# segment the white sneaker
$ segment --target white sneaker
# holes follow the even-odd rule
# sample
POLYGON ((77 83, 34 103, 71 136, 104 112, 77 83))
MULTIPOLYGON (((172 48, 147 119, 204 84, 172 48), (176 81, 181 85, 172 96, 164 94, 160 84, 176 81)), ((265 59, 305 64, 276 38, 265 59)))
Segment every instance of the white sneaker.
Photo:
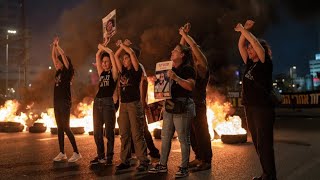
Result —
POLYGON ((53 159, 53 161, 58 162, 67 160, 67 158, 66 154, 65 154, 61 152, 53 159))
POLYGON ((79 153, 73 152, 73 153, 72 157, 67 161, 69 162, 75 162, 82 158, 82 155, 79 153))

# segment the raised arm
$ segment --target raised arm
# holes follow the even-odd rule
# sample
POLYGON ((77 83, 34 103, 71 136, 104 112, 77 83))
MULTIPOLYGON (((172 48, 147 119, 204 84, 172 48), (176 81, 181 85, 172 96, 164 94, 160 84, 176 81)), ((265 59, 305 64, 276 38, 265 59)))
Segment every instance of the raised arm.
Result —
MULTIPOLYGON (((235 31, 240 32, 241 32, 241 36, 242 34, 246 40, 248 40, 251 45, 257 54, 257 57, 258 55, 260 61, 263 63, 265 62, 265 51, 264 49, 256 37, 250 32, 241 25, 243 24, 238 23, 236 27, 235 26, 235 31)), ((245 48, 245 42, 241 42, 242 44, 241 48, 245 48), (244 43, 244 47, 243 45, 244 43)), ((240 50, 240 44, 239 47, 240 55, 242 50, 243 52, 243 49, 240 50)), ((240 43, 241 38, 240 36, 239 43, 240 43)), ((248 56, 247 54, 246 58, 248 56)))
POLYGON ((98 46, 98 50, 96 54, 96 66, 99 77, 100 76, 103 70, 101 63, 101 58, 102 50, 100 49, 99 48, 100 43, 98 46))
POLYGON ((122 45, 122 41, 120 40, 118 40, 116 44, 118 47, 119 47, 114 56, 115 58, 116 65, 118 69, 118 70, 121 74, 122 70, 122 64, 120 58, 120 53, 121 53, 123 49, 120 45, 121 43, 122 45))
POLYGON ((58 61, 57 55, 57 51, 55 46, 55 42, 53 42, 52 47, 51 53, 52 59, 54 65, 56 70, 58 70, 58 65, 57 64, 59 60, 58 61))
MULTIPOLYGON (((190 23, 186 23, 183 27, 185 33, 188 34, 190 30, 191 26, 191 24, 190 23)), ((186 45, 186 40, 182 37, 181 36, 180 43, 182 45, 186 45)))
POLYGON ((208 70, 208 64, 207 59, 203 53, 200 49, 199 47, 192 37, 187 34, 185 30, 185 27, 181 27, 179 30, 179 32, 182 37, 181 39, 184 39, 191 48, 192 51, 195 57, 193 60, 198 68, 200 77, 205 78, 206 74, 208 70))
POLYGON ((61 55, 63 62, 63 63, 68 70, 69 68, 69 61, 68 61, 66 56, 64 52, 60 46, 59 45, 59 38, 57 37, 56 39, 57 43, 56 41, 56 46, 57 52, 61 55))
MULTIPOLYGON (((238 46, 240 54, 245 64, 247 63, 248 53, 247 53, 245 41, 247 39, 244 37, 245 36, 241 34, 239 38, 238 46)), ((247 20, 244 26, 244 28, 248 30, 252 28, 254 24, 254 21, 250 20, 247 20)))
POLYGON ((112 66, 112 73, 114 81, 116 81, 118 77, 118 70, 115 60, 115 56, 113 52, 110 48, 106 47, 101 44, 98 45, 99 50, 102 50, 108 53, 109 54, 112 66))
POLYGON ((133 49, 129 47, 132 43, 127 39, 123 42, 125 43, 121 43, 120 45, 130 56, 131 62, 136 72, 137 70, 138 72, 139 67, 139 63, 138 58, 137 58, 135 53, 133 49))

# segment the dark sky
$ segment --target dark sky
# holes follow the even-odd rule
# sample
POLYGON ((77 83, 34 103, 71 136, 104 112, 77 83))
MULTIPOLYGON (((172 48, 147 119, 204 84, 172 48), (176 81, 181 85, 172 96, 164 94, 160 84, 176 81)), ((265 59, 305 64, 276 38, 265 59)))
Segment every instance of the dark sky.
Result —
MULTIPOLYGON (((298 75, 303 76, 309 72, 309 60, 314 59, 315 53, 319 52, 320 54, 319 39, 318 34, 320 30, 320 26, 316 27, 317 23, 320 23, 320 18, 316 16, 311 14, 306 17, 303 15, 307 14, 294 8, 289 10, 288 7, 283 4, 278 4, 276 12, 278 13, 278 17, 276 21, 269 26, 263 37, 265 39, 270 43, 273 53, 274 71, 274 75, 283 72, 288 74, 290 66, 297 66, 298 75)), ((308 10, 308 7, 304 8, 308 10)))
MULTIPOLYGON (((283 72, 288 73, 290 66, 295 65, 298 67, 298 75, 302 76, 308 73, 308 61, 314 58, 314 54, 319 50, 316 23, 316 19, 312 14, 307 18, 303 17, 298 19, 292 15, 284 4, 276 5, 276 12, 278 13, 276 21, 269 25, 263 37, 265 39, 269 42, 272 47, 274 62, 274 75, 283 72)), ((26 1, 28 27, 30 28, 32 37, 31 44, 31 64, 52 65, 50 57, 50 50, 49 45, 51 42, 52 38, 55 34, 59 34, 58 21, 64 11, 72 8, 82 1, 76 0, 57 0, 53 1, 33 0, 26 1)), ((291 9, 291 11, 296 11, 296 9, 291 9)))
POLYGON ((26 6, 27 24, 31 32, 31 51, 30 53, 31 63, 35 64, 48 65, 52 65, 50 57, 51 57, 49 44, 50 44, 55 34, 59 34, 58 22, 60 17, 65 10, 72 8, 78 3, 82 0, 56 0, 52 1, 34 0, 25 0, 26 6))

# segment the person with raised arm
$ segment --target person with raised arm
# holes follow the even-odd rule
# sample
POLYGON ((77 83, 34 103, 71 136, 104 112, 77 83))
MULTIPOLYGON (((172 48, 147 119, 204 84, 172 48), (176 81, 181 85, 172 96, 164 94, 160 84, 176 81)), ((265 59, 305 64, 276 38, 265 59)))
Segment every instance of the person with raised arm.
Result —
POLYGON ((58 130, 58 137, 60 152, 52 161, 58 162, 68 160, 64 150, 64 132, 69 139, 74 151, 72 157, 67 162, 75 162, 82 158, 82 157, 78 150, 75 138, 70 128, 70 121, 71 99, 71 82, 73 78, 74 74, 74 69, 70 57, 66 56, 59 44, 59 38, 57 37, 53 39, 52 48, 52 58, 56 71, 55 77, 54 96, 54 112, 57 126, 58 130))
POLYGON ((171 93, 172 99, 167 99, 165 103, 165 109, 163 115, 163 125, 161 133, 161 138, 162 142, 161 147, 160 162, 154 167, 149 170, 149 173, 164 173, 168 171, 167 164, 169 156, 171 149, 171 142, 175 131, 177 131, 179 141, 181 149, 181 162, 178 170, 175 175, 176 179, 177 178, 185 177, 189 175, 188 167, 190 151, 190 132, 191 122, 195 115, 195 110, 194 103, 192 97, 192 91, 194 90, 196 73, 192 65, 191 53, 189 48, 183 45, 179 44, 171 51, 171 58, 170 58, 173 62, 173 68, 166 73, 170 79, 171 83, 171 93))
POLYGON ((180 43, 184 45, 187 43, 190 47, 192 52, 194 65, 195 66, 196 74, 195 87, 193 93, 193 99, 195 103, 196 117, 192 120, 191 125, 191 131, 190 135, 191 145, 193 150, 195 154, 195 159, 189 163, 189 168, 194 168, 193 171, 201 171, 211 169, 212 151, 211 144, 211 140, 209 132, 207 119, 206 96, 206 89, 210 76, 207 59, 197 44, 194 40, 188 33, 191 27, 190 23, 186 23, 179 31, 181 38, 180 43))
POLYGON ((115 119, 116 121, 115 112, 115 107, 113 98, 115 91, 117 83, 118 75, 118 70, 116 65, 113 51, 109 48, 101 44, 98 45, 98 50, 96 54, 96 66, 99 77, 99 89, 94 100, 93 109, 94 138, 97 148, 97 156, 89 163, 94 164, 103 164, 112 165, 113 158, 114 152, 114 139, 115 119), (103 125, 105 125, 105 133, 107 140, 107 151, 105 154, 105 150, 103 136, 103 125))
POLYGON ((121 151, 120 155, 121 163, 116 167, 118 171, 119 170, 128 169, 130 166, 129 160, 131 157, 131 136, 134 143, 136 155, 140 162, 137 168, 138 171, 146 171, 148 168, 149 159, 147 157, 147 148, 145 140, 143 131, 144 127, 144 113, 141 101, 140 86, 141 79, 142 75, 142 69, 137 58, 135 53, 133 49, 129 47, 131 43, 127 38, 122 44, 122 40, 118 40, 117 44, 119 47, 115 54, 116 63, 120 73, 120 102, 119 116, 118 123, 120 132, 121 140, 121 151), (120 59, 120 54, 124 49, 125 53, 122 57, 122 62, 120 59))
POLYGON ((257 152, 263 172, 261 176, 252 178, 255 180, 273 180, 277 179, 276 174, 274 151, 274 146, 273 129, 275 118, 275 112, 274 105, 268 93, 272 90, 272 76, 273 66, 271 58, 271 49, 265 40, 257 39, 249 30, 254 25, 254 21, 250 20, 247 20, 244 27, 241 23, 237 24, 234 30, 241 33, 238 43, 239 52, 246 67, 243 78, 242 89, 242 97, 243 101, 242 104, 244 105, 248 128, 251 134, 253 143, 257 152))

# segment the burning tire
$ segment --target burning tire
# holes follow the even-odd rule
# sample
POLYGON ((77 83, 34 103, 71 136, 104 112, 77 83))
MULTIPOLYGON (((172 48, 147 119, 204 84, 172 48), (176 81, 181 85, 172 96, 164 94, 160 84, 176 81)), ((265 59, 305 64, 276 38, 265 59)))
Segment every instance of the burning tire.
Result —
POLYGON ((24 125, 20 124, 22 123, 16 122, 0 122, 0 132, 22 132, 24 128, 24 125))
MULTIPOLYGON (((71 132, 72 130, 73 134, 84 134, 85 130, 84 131, 84 127, 71 127, 71 132)), ((58 134, 58 131, 57 127, 53 127, 55 128, 50 128, 51 135, 52 134, 58 134)))
POLYGON ((221 135, 221 140, 223 143, 230 144, 244 143, 247 142, 247 134, 243 134, 231 135, 223 135, 225 134, 221 135))
POLYGON ((155 139, 161 139, 161 129, 155 128, 153 132, 153 135, 155 139))
POLYGON ((43 123, 34 123, 33 126, 29 127, 29 132, 32 133, 44 133, 46 131, 47 127, 43 125, 45 124, 43 123))

